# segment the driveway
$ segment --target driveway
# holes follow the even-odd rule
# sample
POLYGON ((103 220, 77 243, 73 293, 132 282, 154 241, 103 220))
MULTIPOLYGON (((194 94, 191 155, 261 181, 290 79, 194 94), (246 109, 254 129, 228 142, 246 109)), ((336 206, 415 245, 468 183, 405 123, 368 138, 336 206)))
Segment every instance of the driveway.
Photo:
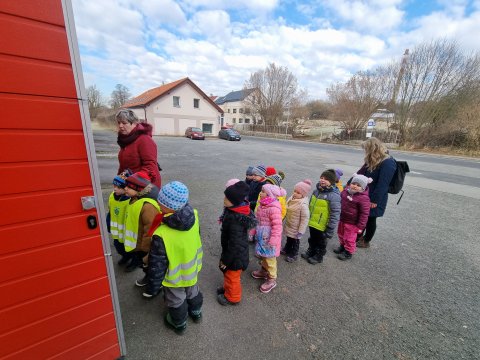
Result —
MULTIPOLYGON (((278 286, 269 295, 258 292, 259 281, 251 278, 249 272, 258 267, 251 248, 250 268, 243 275, 244 296, 240 306, 223 307, 217 303, 215 290, 222 282, 222 275, 217 267, 220 251, 220 230, 217 220, 222 210, 224 182, 233 177, 243 179, 247 166, 261 163, 286 172, 283 186, 290 195, 295 183, 305 178, 317 181, 321 172, 328 167, 342 168, 346 175, 343 182, 362 165, 363 151, 354 147, 245 137, 239 142, 210 139, 200 141, 171 137, 155 137, 158 147, 163 181, 180 180, 189 187, 191 204, 199 210, 204 251, 204 264, 199 283, 204 296, 204 321, 200 324, 189 323, 185 336, 180 337, 164 327, 161 317, 165 311, 162 296, 146 301, 133 283, 143 273, 125 273, 116 265, 116 276, 129 359, 462 359, 480 359, 480 227, 478 223, 480 203, 480 160, 414 153, 392 152, 397 159, 408 160, 412 173, 407 176, 404 198, 396 205, 397 196, 391 196, 385 217, 379 219, 377 232, 370 249, 360 249, 348 263, 337 260, 331 250, 337 245, 336 237, 330 240, 324 264, 312 266, 302 259, 290 264, 279 258, 278 286)), ((110 183, 117 169, 115 133, 97 130, 94 135, 104 196, 110 192, 110 183)), ((301 242, 301 251, 307 247, 306 234, 301 242)))

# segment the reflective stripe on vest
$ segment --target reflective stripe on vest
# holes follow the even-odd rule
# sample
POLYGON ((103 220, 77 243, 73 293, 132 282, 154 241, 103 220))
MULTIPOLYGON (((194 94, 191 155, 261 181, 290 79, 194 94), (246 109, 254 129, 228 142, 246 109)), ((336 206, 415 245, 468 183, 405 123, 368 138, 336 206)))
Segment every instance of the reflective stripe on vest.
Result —
MULTIPOLYGON (((312 195, 310 201, 309 207, 310 213, 310 217, 308 225, 310 227, 312 227, 323 232, 326 228, 328 223, 330 212, 329 205, 329 201, 321 198, 318 198, 314 195, 312 195)), ((325 196, 320 193, 318 196, 322 197, 325 196)))
POLYGON ((203 252, 199 230, 199 223, 197 210, 194 210, 195 218, 195 223, 188 231, 182 231, 171 228, 164 224, 158 227, 154 234, 162 238, 164 243, 168 260, 168 267, 162 284, 167 287, 186 287, 195 285, 197 282, 197 276, 202 267, 203 252))
POLYGON ((135 249, 137 244, 139 220, 140 214, 144 204, 148 202, 153 205, 159 211, 161 210, 157 201, 149 198, 142 198, 133 203, 128 205, 126 209, 125 215, 124 242, 125 250, 129 252, 135 249))
POLYGON ((114 197, 114 193, 112 192, 109 198, 110 227, 110 231, 112 238, 117 240, 121 243, 125 242, 124 241, 124 229, 125 217, 126 209, 129 203, 129 198, 122 201, 116 200, 114 197))

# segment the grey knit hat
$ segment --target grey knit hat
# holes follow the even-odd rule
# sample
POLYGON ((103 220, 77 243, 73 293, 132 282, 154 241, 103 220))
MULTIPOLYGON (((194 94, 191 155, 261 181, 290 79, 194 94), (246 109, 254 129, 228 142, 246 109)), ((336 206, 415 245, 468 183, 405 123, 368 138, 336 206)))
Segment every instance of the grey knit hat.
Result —
POLYGON ((366 176, 358 174, 355 173, 352 178, 351 183, 355 183, 359 185, 364 191, 368 185, 372 180, 371 178, 367 178, 366 176))

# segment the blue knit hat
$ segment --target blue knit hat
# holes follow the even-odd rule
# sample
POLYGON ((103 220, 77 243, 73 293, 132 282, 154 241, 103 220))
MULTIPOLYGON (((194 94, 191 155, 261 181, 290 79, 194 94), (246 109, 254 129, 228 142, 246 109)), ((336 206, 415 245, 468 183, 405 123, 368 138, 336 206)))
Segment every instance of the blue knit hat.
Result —
POLYGON ((126 186, 126 178, 127 178, 132 175, 131 171, 128 169, 126 170, 120 174, 115 176, 112 183, 117 186, 121 188, 125 188, 126 186))
POLYGON ((265 177, 266 175, 266 167, 263 165, 257 165, 257 166, 253 168, 252 173, 253 175, 262 176, 260 177, 265 177))
POLYGON ((188 188, 182 183, 178 181, 174 181, 165 185, 160 189, 158 197, 158 202, 162 205, 172 210, 177 211, 187 204, 188 200, 189 192, 188 188))
POLYGON ((249 166, 246 171, 246 175, 249 176, 253 175, 253 166, 249 166))

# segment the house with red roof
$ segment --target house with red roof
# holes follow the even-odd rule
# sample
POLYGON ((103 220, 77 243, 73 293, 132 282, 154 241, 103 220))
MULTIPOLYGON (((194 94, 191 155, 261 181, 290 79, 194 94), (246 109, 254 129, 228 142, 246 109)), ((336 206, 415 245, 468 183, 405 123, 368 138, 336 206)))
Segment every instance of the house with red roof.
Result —
POLYGON ((153 135, 172 135, 183 136, 187 127, 196 127, 201 128, 206 135, 218 133, 223 112, 221 108, 190 79, 188 77, 148 90, 125 103, 122 107, 132 109, 140 120, 153 124, 153 135))

